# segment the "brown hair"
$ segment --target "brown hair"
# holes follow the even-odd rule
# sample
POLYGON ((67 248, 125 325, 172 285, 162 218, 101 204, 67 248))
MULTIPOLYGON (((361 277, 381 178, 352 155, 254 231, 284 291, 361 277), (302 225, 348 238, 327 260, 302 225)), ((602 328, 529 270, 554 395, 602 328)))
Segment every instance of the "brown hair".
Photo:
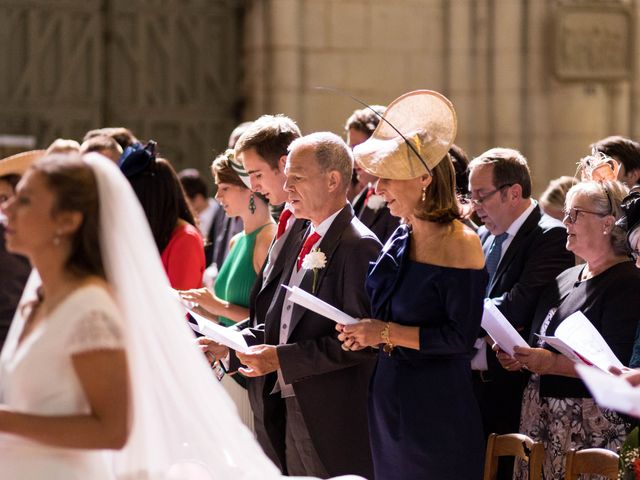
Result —
POLYGON ((380 117, 385 114, 386 107, 378 105, 373 105, 369 108, 366 108, 355 110, 347 120, 345 125, 345 129, 347 132, 351 129, 361 132, 369 137, 370 137, 380 121, 380 117))
POLYGON ((246 189, 248 189, 241 179, 232 167, 231 163, 234 159, 234 151, 229 149, 224 153, 217 156, 214 160, 211 166, 211 172, 217 185, 224 183, 234 185, 246 189))
POLYGON ((526 158, 518 151, 514 149, 504 148, 492 148, 472 160, 469 165, 469 171, 473 171, 476 168, 482 165, 493 165, 492 177, 494 188, 500 188, 517 184, 521 186, 522 190, 522 198, 526 199, 531 196, 531 177, 529 167, 526 158))
POLYGON ((46 156, 34 163, 30 169, 42 175, 48 188, 55 194, 55 200, 52 215, 58 212, 67 211, 78 212, 82 214, 82 221, 78 229, 73 235, 70 253, 65 266, 69 271, 79 276, 95 275, 105 279, 105 274, 100 246, 99 230, 100 222, 100 211, 99 198, 96 180, 93 171, 87 163, 83 162, 79 154, 69 153, 65 154, 54 154, 46 156))
POLYGON ((80 151, 83 155, 90 152, 96 152, 100 153, 104 151, 110 151, 117 160, 123 153, 122 149, 114 138, 107 135, 96 135, 88 139, 81 144, 80 151))
POLYGON ((278 170, 278 163, 280 158, 287 155, 287 149, 291 142, 297 138, 301 137, 301 132, 299 128, 293 120, 283 115, 263 115, 250 125, 244 133, 239 138, 235 145, 235 155, 237 156, 241 153, 252 148, 270 165, 272 169, 278 170))
POLYGON ((432 182, 426 189, 425 196, 425 200, 419 202, 414 211, 416 218, 437 223, 448 223, 461 217, 459 205, 456 194, 455 183, 455 171, 451 160, 448 153, 432 170, 432 182))

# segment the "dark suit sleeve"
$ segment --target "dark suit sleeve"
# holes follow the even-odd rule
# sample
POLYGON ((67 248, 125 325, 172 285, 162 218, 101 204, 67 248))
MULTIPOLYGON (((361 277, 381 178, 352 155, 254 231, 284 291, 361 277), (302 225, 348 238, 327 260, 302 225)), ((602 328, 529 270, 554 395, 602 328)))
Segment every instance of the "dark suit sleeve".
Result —
POLYGON ((575 262, 574 255, 566 250, 566 230, 562 227, 553 227, 544 232, 526 252, 525 266, 517 282, 505 293, 492 299, 494 303, 511 323, 520 331, 528 332, 541 293, 562 271, 573 266, 575 262))
MULTIPOLYGON (((341 345, 337 338, 338 333, 331 324, 330 334, 316 338, 279 346, 278 353, 281 369, 285 382, 294 383, 309 377, 346 368, 370 360, 374 352, 370 349, 352 352, 342 350, 341 345)), ((377 240, 371 237, 366 237, 357 242, 353 242, 341 253, 342 267, 338 283, 331 288, 336 289, 336 297, 342 296, 342 307, 345 312, 357 318, 365 318, 370 317, 370 303, 364 287, 365 282, 370 262, 374 261, 380 252, 381 246, 377 240)), ((305 317, 305 320, 314 321, 314 319, 305 317)), ((309 312, 309 317, 316 315, 309 312)))

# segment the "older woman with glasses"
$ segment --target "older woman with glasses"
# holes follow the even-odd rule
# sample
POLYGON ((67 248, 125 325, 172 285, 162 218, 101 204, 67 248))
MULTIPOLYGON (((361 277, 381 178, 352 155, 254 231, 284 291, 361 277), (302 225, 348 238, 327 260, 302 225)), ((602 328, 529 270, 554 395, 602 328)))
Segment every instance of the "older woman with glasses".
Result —
MULTIPOLYGON (((563 222, 568 230, 567 248, 587 262, 562 272, 541 297, 534 317, 532 332, 542 335, 553 335, 560 324, 573 313, 581 311, 600 333, 616 355, 626 365, 631 357, 638 323, 640 274, 631 261, 625 233, 616 222, 623 214, 620 205, 627 192, 626 187, 617 181, 585 181, 572 187, 567 195, 563 222)), ((563 456, 570 448, 599 447, 615 450, 625 438, 629 426, 617 413, 598 407, 582 382, 578 379, 571 361, 533 335, 530 340, 531 348, 516 348, 515 359, 500 351, 497 356, 506 370, 526 369, 532 372, 523 400, 520 431, 543 443, 546 450, 544 478, 564 478, 563 456)), ((528 478, 526 465, 518 464, 514 478, 528 478)))

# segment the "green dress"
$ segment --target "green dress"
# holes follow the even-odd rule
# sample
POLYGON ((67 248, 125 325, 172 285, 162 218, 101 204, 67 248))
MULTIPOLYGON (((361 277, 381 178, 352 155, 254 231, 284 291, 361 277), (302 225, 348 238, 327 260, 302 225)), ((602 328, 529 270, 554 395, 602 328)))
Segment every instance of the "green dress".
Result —
MULTIPOLYGON (((253 257, 256 238, 260 231, 270 223, 268 223, 247 234, 243 232, 237 237, 234 244, 222 265, 215 282, 214 287, 214 292, 217 297, 230 303, 248 308, 250 293, 257 276, 253 266, 253 257)), ((229 326, 237 323, 232 320, 219 315, 219 323, 225 326, 229 326)))

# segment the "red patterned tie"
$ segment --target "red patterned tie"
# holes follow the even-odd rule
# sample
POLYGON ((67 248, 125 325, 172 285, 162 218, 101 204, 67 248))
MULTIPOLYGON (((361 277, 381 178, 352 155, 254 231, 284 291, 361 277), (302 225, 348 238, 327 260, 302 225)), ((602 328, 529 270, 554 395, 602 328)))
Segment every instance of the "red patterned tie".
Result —
POLYGON ((298 272, 301 269, 303 261, 305 257, 311 250, 312 246, 322 237, 316 232, 315 232, 308 236, 303 245, 298 258, 297 264, 297 268, 298 272))
POLYGON ((281 213, 278 223, 277 233, 276 236, 276 240, 280 238, 284 233, 286 229, 288 220, 292 215, 292 211, 288 209, 284 209, 281 213))

